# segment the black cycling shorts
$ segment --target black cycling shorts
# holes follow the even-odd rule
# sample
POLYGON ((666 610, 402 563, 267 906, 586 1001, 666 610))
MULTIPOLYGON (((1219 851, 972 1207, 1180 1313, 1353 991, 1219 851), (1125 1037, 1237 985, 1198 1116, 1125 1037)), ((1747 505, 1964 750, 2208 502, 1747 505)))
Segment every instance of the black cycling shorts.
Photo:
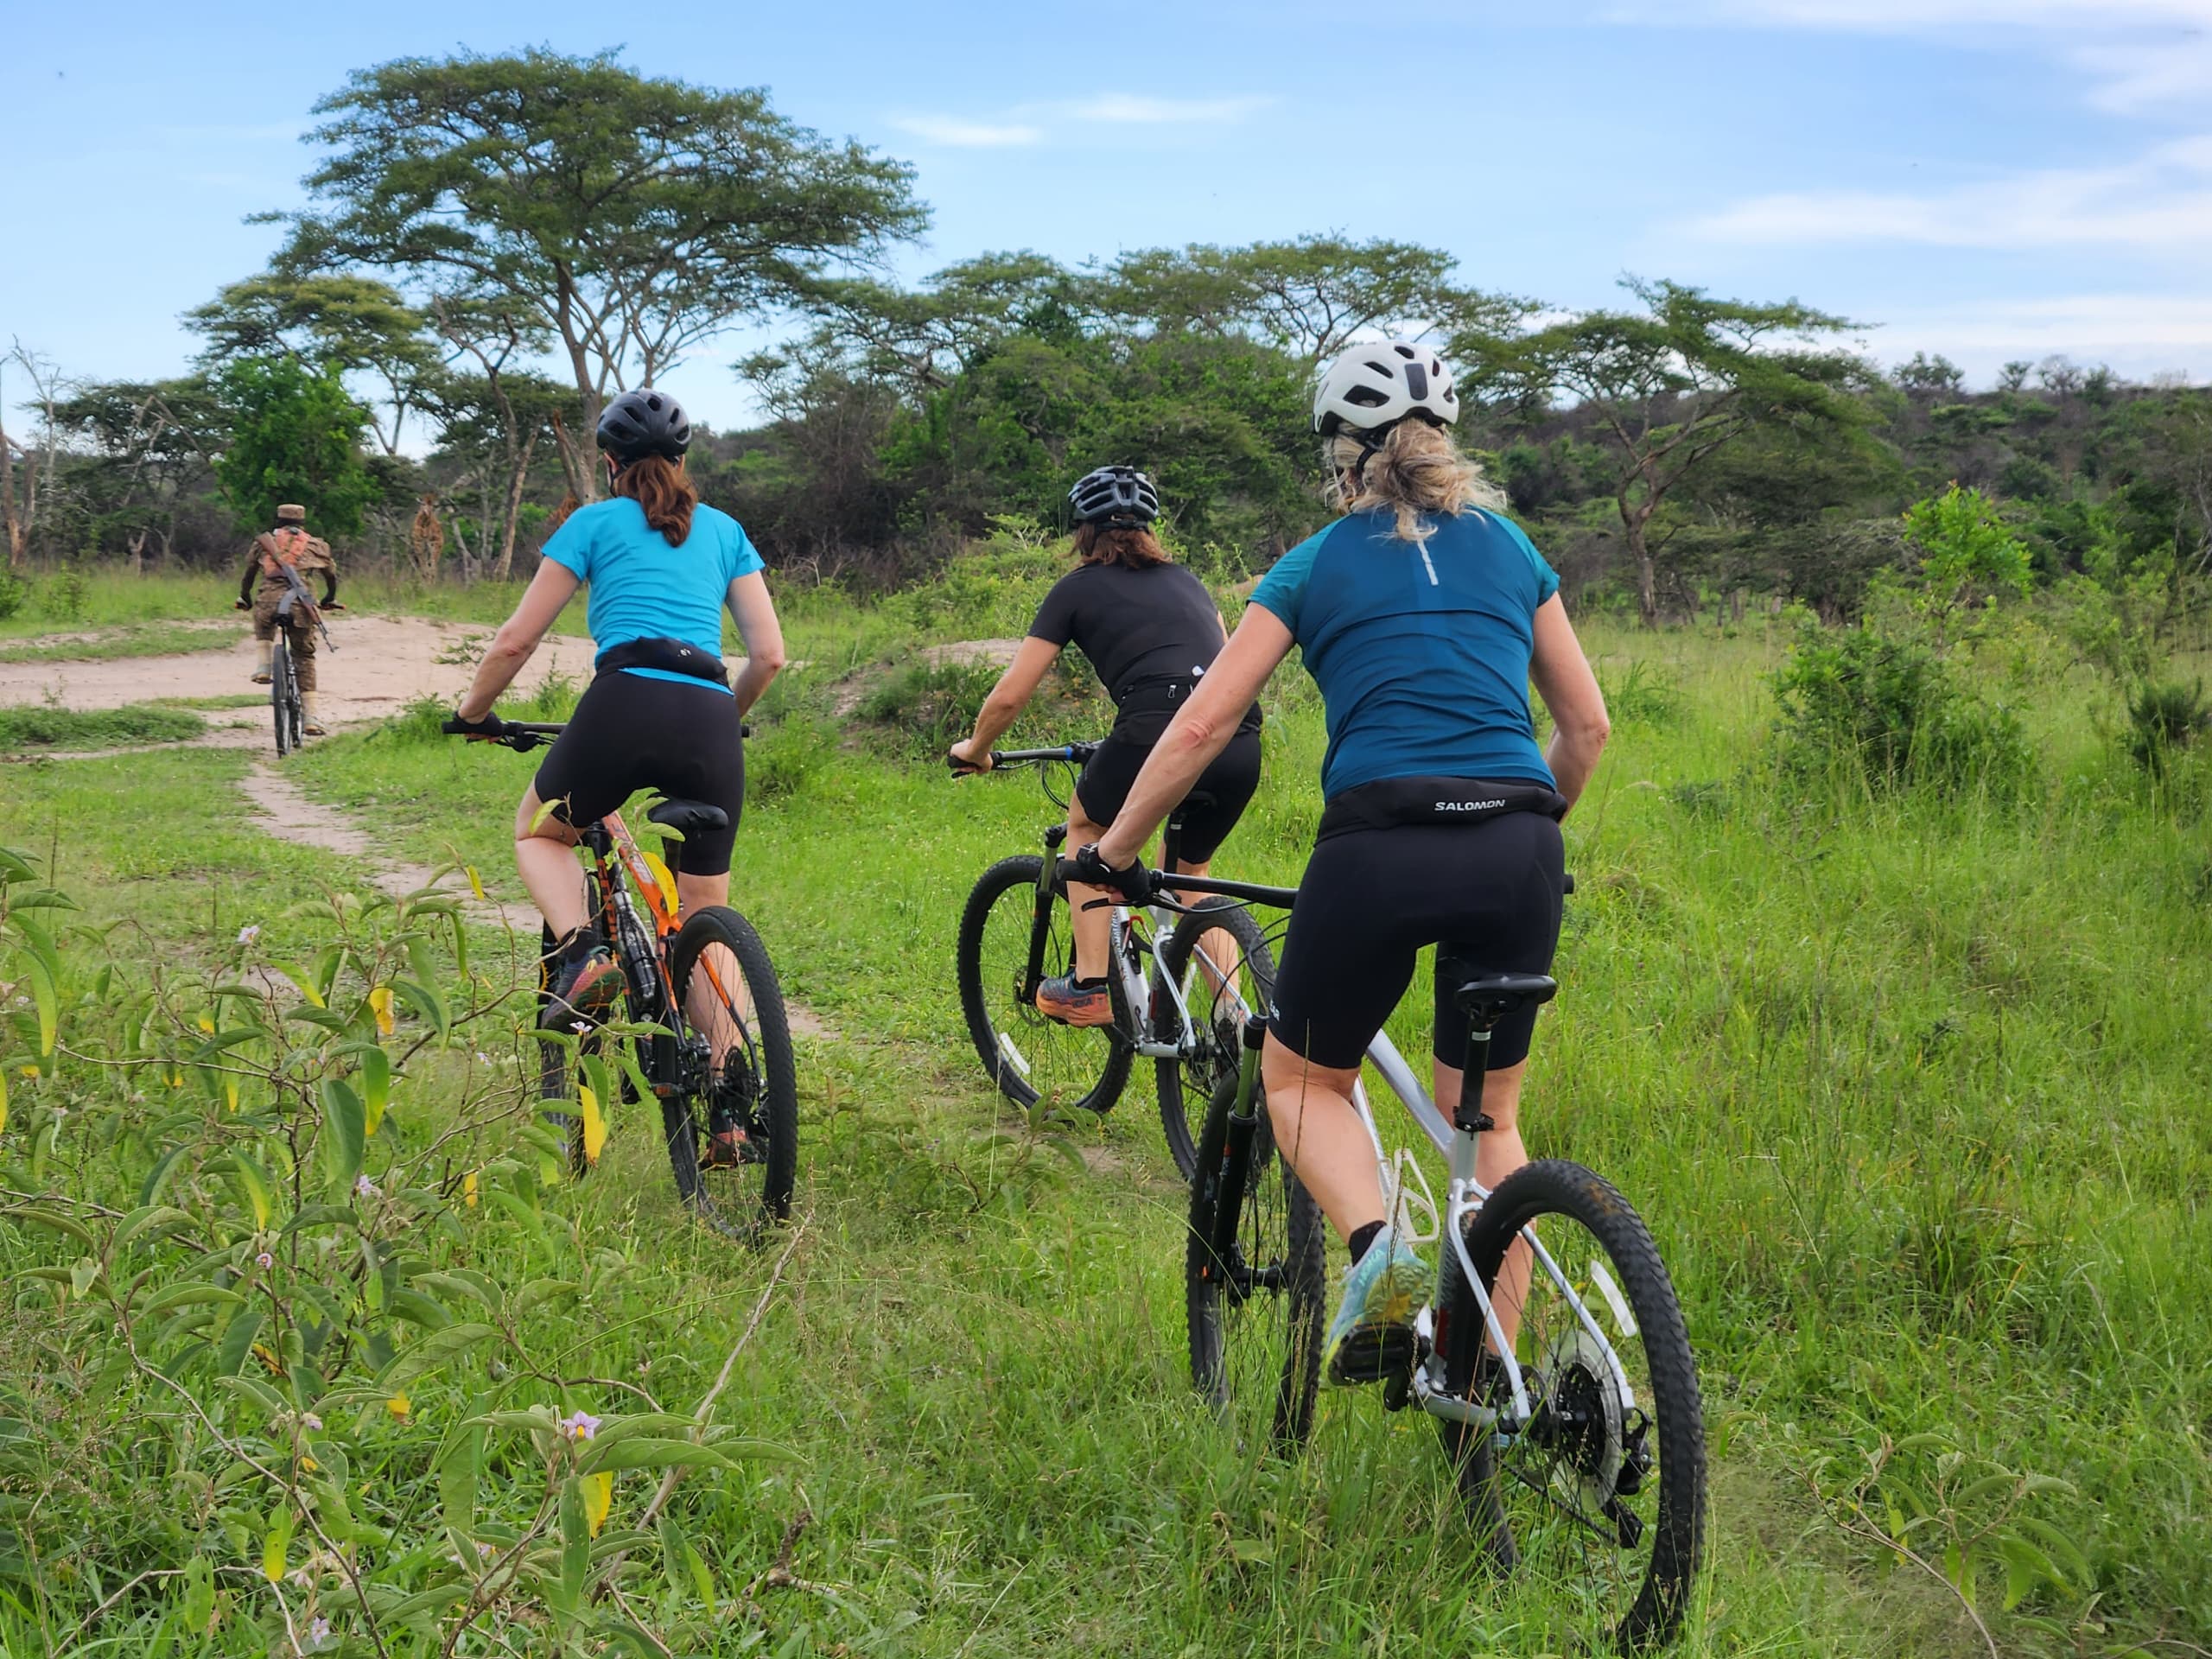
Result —
MULTIPOLYGON (((1181 861, 1199 865, 1211 860, 1228 836, 1257 791, 1261 775, 1262 744, 1257 730, 1240 730, 1199 777, 1177 812, 1180 823, 1178 855, 1181 861)), ((1101 826, 1111 826, 1167 720, 1141 716, 1118 721, 1083 772, 1076 785, 1075 800, 1086 817, 1101 826)))
POLYGON ((617 810, 635 792, 651 788, 666 798, 695 800, 721 808, 729 819, 727 830, 691 834, 680 844, 670 842, 671 869, 702 877, 728 873, 742 806, 744 776, 741 721, 734 696, 705 682, 677 682, 616 671, 595 677, 538 770, 534 785, 541 801, 564 801, 558 813, 564 822, 585 825, 617 810))
MULTIPOLYGON (((1541 811, 1512 810, 1465 823, 1404 823, 1336 833, 1318 842, 1301 882, 1285 942, 1270 1030, 1291 1051, 1331 1069, 1355 1067, 1411 983, 1420 950, 1432 944, 1462 970, 1437 976, 1433 1052, 1447 1066, 1465 1068, 1467 1023, 1452 1001, 1459 984, 1476 974, 1549 972, 1562 916, 1563 847, 1558 823, 1541 811)), ((1488 1069, 1510 1067, 1527 1058, 1535 1018, 1533 1007, 1499 1024, 1491 1039, 1488 1069)))

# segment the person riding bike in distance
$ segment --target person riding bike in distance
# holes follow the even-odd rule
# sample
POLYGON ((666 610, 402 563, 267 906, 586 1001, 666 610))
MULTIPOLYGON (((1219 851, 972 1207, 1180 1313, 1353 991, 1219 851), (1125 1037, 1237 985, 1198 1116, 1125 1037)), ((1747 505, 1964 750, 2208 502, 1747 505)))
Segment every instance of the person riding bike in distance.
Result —
MULTIPOLYGON (((1589 781, 1610 730, 1602 696, 1558 594, 1558 579, 1448 434, 1459 411, 1450 371, 1429 347, 1392 340, 1349 348, 1322 378, 1313 410, 1332 501, 1344 515, 1283 556, 1257 586, 1236 635, 1158 743, 1110 828, 1077 859, 1101 879, 1135 887, 1146 838, 1235 732, 1240 713, 1294 644, 1324 698, 1329 741, 1322 772, 1325 807, 1288 926, 1262 1071, 1276 1143, 1347 1244, 1353 1260, 1324 1349, 1327 1376, 1336 1384, 1376 1379, 1427 1291, 1432 1270, 1392 1229, 1372 1146, 1349 1099, 1365 1050, 1409 986, 1422 946, 1480 973, 1547 973, 1561 922, 1562 818, 1589 781), (1554 723, 1548 752, 1536 745, 1527 694, 1531 677, 1554 723)), ((1497 1026, 1489 1045, 1477 1179, 1491 1190, 1527 1160, 1517 1112, 1535 1018, 1533 1008, 1497 1026)), ((1458 975, 1437 975, 1433 1097, 1448 1118, 1459 1101, 1467 1025, 1452 1003, 1458 975)), ((1502 1315, 1513 1318, 1529 1265, 1509 1259, 1498 1288, 1502 1315)))
MULTIPOLYGON (((1171 716, 1188 702, 1225 643, 1219 607, 1200 580, 1172 561, 1150 527, 1160 512, 1152 480, 1132 466, 1108 466, 1084 475, 1070 492, 1078 565, 1049 591, 1014 658, 981 708, 972 737, 952 745, 948 756, 957 772, 988 770, 992 747, 1018 717, 1063 648, 1073 642, 1095 669, 1117 709, 1113 728, 1077 780, 1069 805, 1068 846, 1095 842, 1111 822, 1171 716)), ((1178 872, 1202 876, 1257 789, 1261 766, 1261 711, 1248 697, 1231 729, 1191 785, 1209 798, 1185 815, 1179 850, 1178 872)), ((1084 907, 1103 893, 1075 885, 1068 888, 1075 951, 1072 974, 1043 981, 1035 1002, 1040 1013, 1077 1027, 1108 1026, 1114 1019, 1107 982, 1109 919, 1105 910, 1084 907)))
POLYGON ((280 625, 284 631, 303 705, 305 735, 326 735, 319 700, 314 611, 296 601, 280 613, 280 606, 294 591, 284 573, 287 566, 304 579, 319 572, 325 586, 319 609, 327 612, 345 609, 337 601, 338 576, 330 544, 305 531, 305 508, 296 503, 277 505, 274 528, 256 537, 248 551, 234 608, 251 611, 257 652, 252 683, 270 684, 274 643, 280 625))
POLYGON ((735 519, 700 501, 683 464, 691 429, 681 406, 664 391, 626 391, 606 408, 596 430, 613 495, 575 510, 546 543, 536 576, 481 661, 446 731, 496 737, 503 725, 491 711, 580 585, 588 587, 587 623, 597 650, 594 677, 518 804, 515 823, 517 870, 556 943, 544 1018, 548 1024, 602 1014, 621 980, 587 903, 573 851, 580 831, 645 788, 719 807, 729 820, 724 830, 691 833, 673 854, 681 913, 727 902, 730 860, 743 800, 742 718, 785 664, 784 644, 759 555, 735 519), (747 655, 733 688, 720 656, 723 607, 734 616, 747 655))

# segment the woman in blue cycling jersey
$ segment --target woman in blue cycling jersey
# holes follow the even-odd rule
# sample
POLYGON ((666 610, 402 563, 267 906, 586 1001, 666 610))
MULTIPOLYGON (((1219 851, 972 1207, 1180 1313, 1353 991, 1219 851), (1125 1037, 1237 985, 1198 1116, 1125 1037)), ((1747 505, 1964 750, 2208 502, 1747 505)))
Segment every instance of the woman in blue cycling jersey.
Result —
POLYGON ((611 498, 575 509, 545 544, 537 573, 512 617, 500 627, 447 730, 496 736, 502 725, 490 711, 580 586, 588 586, 588 625, 596 646, 595 677, 519 803, 515 826, 517 869, 556 944, 545 1018, 556 1020, 601 1013, 620 982, 606 941, 588 913, 573 851, 579 831, 643 788, 721 808, 728 821, 722 830, 690 833, 673 857, 682 912, 728 902, 729 859, 744 796, 741 720, 785 664, 780 627, 762 575, 763 562, 734 518, 701 503, 683 465, 691 431, 682 408, 664 392, 626 391, 606 408, 596 432, 609 472, 611 498), (747 656, 733 687, 721 658, 723 607, 734 617, 747 656))
MULTIPOLYGON (((1282 556, 1258 586, 1234 637, 1166 731, 1085 864, 1131 883, 1140 849, 1217 751, 1272 671, 1296 645, 1326 704, 1325 808, 1289 926, 1262 1071, 1277 1144, 1348 1245, 1352 1261, 1324 1354, 1334 1383, 1370 1380, 1432 1277, 1408 1243, 1393 1236, 1372 1146, 1349 1100, 1363 1052, 1410 984, 1420 950, 1429 944, 1487 973, 1546 973, 1559 935, 1563 874, 1560 821, 1588 782, 1610 730, 1602 696, 1557 593, 1558 579, 1447 431, 1459 412, 1450 372, 1429 347, 1393 340, 1348 350, 1324 377, 1314 405, 1332 499, 1345 515, 1282 556), (1536 744, 1527 693, 1531 678, 1554 721, 1548 747, 1536 744)), ((1526 1161, 1517 1110, 1535 1017, 1533 1008, 1492 1034, 1482 1103, 1497 1128, 1480 1137, 1478 1179, 1491 1189, 1526 1161)), ((1434 1098, 1448 1117, 1459 1100, 1466 1028, 1440 984, 1434 1045, 1434 1098)))

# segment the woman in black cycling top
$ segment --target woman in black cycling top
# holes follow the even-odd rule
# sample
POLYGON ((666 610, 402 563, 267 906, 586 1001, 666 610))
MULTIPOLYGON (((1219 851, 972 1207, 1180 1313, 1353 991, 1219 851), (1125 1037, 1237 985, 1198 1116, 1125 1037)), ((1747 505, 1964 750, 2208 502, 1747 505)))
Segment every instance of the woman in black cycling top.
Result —
MULTIPOLYGON (((1334 1383, 1374 1380, 1424 1293, 1430 1269, 1390 1229, 1373 1145, 1349 1101, 1364 1051, 1410 985, 1420 949, 1431 944, 1481 973, 1545 973, 1558 940, 1563 877, 1560 820, 1588 782, 1609 731, 1603 698, 1558 596, 1558 580, 1446 432, 1459 409, 1450 372, 1430 348, 1394 340, 1350 349, 1324 377, 1314 410, 1332 498, 1345 515, 1281 557, 1255 590, 1235 638, 1160 740, 1109 830, 1077 858, 1103 881, 1125 883, 1151 830, 1229 740, 1240 712, 1295 644, 1324 696, 1330 738, 1322 784, 1327 805, 1290 922, 1262 1070, 1277 1143, 1347 1243, 1353 1261, 1324 1352, 1334 1383), (1532 677, 1554 724, 1548 748, 1536 744, 1527 696, 1532 677)), ((1477 1179, 1491 1189, 1527 1160, 1516 1116, 1535 1011, 1496 1028, 1482 1103, 1496 1129, 1480 1136, 1477 1179)), ((1434 1043, 1436 1103, 1448 1116, 1458 1103, 1466 1033, 1440 975, 1434 1043)))
MULTIPOLYGON (((992 747, 1020 715, 1064 646, 1074 643, 1093 666, 1117 708, 1113 728, 1077 781, 1069 808, 1068 846, 1095 842, 1112 821, 1160 734, 1208 671, 1225 641, 1218 607, 1200 581, 1171 561, 1150 527, 1160 509, 1153 480, 1133 467, 1114 465, 1089 473, 1071 491, 1079 565, 1051 589, 1014 658, 979 712, 974 734, 949 751, 956 771, 988 770, 992 747)), ((1224 741, 1188 785, 1207 798, 1185 815, 1177 869, 1201 876, 1257 789, 1261 766, 1260 709, 1248 696, 1224 741)), ((1109 1025, 1113 1018, 1106 981, 1109 924, 1105 910, 1083 908, 1098 893, 1071 887, 1075 952, 1074 971, 1040 984, 1036 1007, 1048 1016, 1080 1027, 1109 1025)))
POLYGON ((532 583, 485 654, 472 685, 444 729, 464 735, 496 736, 503 726, 491 710, 580 585, 588 587, 588 625, 598 651, 595 676, 518 806, 515 829, 517 868, 556 944, 544 1016, 550 1021, 598 1015, 620 982, 606 942, 588 914, 573 851, 579 832, 643 788, 720 808, 728 822, 720 830, 691 833, 674 855, 681 911, 727 903, 731 853, 743 799, 742 718, 785 662, 779 625, 762 575, 763 563, 736 520, 700 501, 683 465, 691 429, 681 407, 664 393, 645 390, 623 393, 605 409, 596 435, 609 470, 610 498, 575 509, 546 543, 532 583), (733 687, 720 657, 724 608, 735 619, 747 656, 733 687))

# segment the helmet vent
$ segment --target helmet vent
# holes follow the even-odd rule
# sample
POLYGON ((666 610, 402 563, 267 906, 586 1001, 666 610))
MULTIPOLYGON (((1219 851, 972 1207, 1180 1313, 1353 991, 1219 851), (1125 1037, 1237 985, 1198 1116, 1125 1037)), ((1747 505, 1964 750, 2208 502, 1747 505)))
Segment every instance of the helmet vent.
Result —
POLYGON ((1376 388, 1363 385, 1354 385, 1344 393, 1344 402, 1363 408, 1382 407, 1389 401, 1386 393, 1376 388))

